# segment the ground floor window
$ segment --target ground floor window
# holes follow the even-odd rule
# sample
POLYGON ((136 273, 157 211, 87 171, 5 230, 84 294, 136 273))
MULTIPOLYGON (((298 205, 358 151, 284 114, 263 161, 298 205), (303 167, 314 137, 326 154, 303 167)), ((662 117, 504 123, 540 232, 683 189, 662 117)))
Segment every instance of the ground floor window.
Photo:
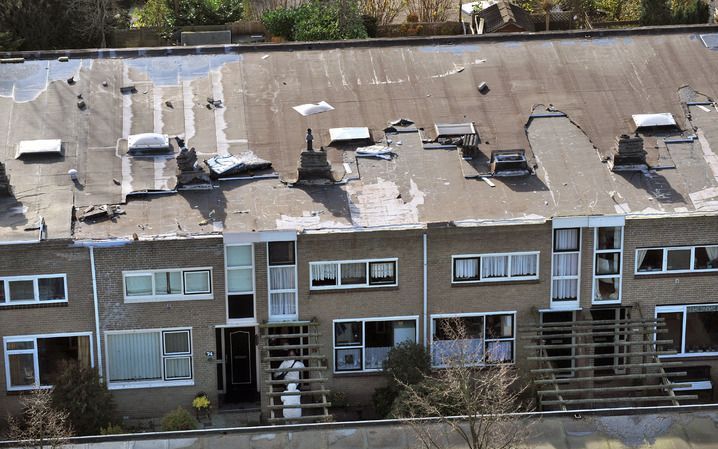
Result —
POLYGON ((64 364, 75 362, 87 367, 92 366, 91 334, 72 334, 36 336, 4 337, 7 391, 27 390, 52 386, 61 372, 64 364))
POLYGON ((106 338, 109 387, 124 388, 160 386, 165 386, 180 383, 184 384, 191 383, 193 377, 191 333, 191 329, 169 329, 165 330, 155 330, 107 333, 106 338))
POLYGON ((674 350, 680 356, 695 356, 718 355, 718 304, 703 304, 697 305, 656 306, 656 317, 664 319, 668 333, 659 339, 670 339, 674 342, 669 345, 664 345, 662 350, 674 350))
POLYGON ((515 328, 514 330, 515 312, 503 312, 499 313, 448 315, 432 316, 432 340, 431 353, 433 366, 438 367, 446 366, 452 360, 458 359, 465 363, 476 365, 488 363, 513 362, 514 358, 515 328))
POLYGON ((373 371, 383 369, 383 363, 392 347, 406 341, 417 342, 417 317, 402 317, 398 318, 392 318, 352 320, 334 320, 334 348, 335 372, 360 371, 373 371))

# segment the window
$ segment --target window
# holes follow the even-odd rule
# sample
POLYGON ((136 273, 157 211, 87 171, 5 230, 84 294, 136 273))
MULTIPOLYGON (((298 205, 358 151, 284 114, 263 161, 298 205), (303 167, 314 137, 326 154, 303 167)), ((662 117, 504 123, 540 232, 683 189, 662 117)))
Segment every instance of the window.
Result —
POLYGON ((432 317, 432 343, 431 347, 432 365, 436 367, 446 366, 450 360, 465 362, 474 365, 478 365, 505 362, 513 362, 515 334, 514 325, 515 312, 505 312, 501 313, 456 315, 441 315, 432 317))
POLYGON ((399 317, 386 319, 342 320, 334 321, 334 338, 335 372, 377 371, 383 369, 383 363, 392 347, 406 341, 417 342, 417 317, 399 317))
POLYGON ((621 301, 621 275, 622 255, 623 227, 595 227, 594 241, 593 303, 616 303, 621 301))
POLYGON ((297 298, 295 241, 286 241, 284 242, 267 242, 268 261, 269 305, 269 316, 270 320, 297 319, 297 298))
POLYGON ((170 330, 157 330, 122 332, 108 332, 106 337, 109 388, 135 388, 178 385, 193 385, 191 329, 172 329, 170 330))
POLYGON ((579 297, 579 275, 580 253, 580 228, 569 228, 567 229, 555 229, 553 243, 551 297, 552 303, 574 303, 578 301, 579 297))
POLYGON ((343 261, 325 262, 310 262, 310 289, 316 290, 338 288, 357 288, 370 287, 397 286, 397 259, 387 259, 385 260, 343 261))
POLYGON ((138 272, 124 272, 125 296, 125 302, 167 301, 172 300, 195 299, 213 299, 212 294, 211 268, 199 268, 186 270, 177 269, 173 270, 157 270, 138 272))
POLYGON ((76 362, 84 366, 92 366, 91 334, 67 334, 38 336, 4 337, 6 376, 8 391, 28 390, 38 388, 50 387, 55 383, 64 363, 69 362, 76 362))
POLYGON ((243 319, 254 318, 254 262, 253 247, 250 243, 249 245, 234 245, 226 247, 226 268, 228 312, 228 319, 243 319))
POLYGON ((649 274, 678 273, 683 273, 711 271, 718 271, 718 246, 715 245, 711 246, 697 246, 653 248, 636 249, 636 275, 649 274))
POLYGON ((33 303, 44 303, 67 302, 66 274, 54 274, 52 275, 19 276, 9 277, 0 277, 0 306, 33 303))
POLYGON ((538 266, 539 252, 527 252, 523 253, 488 254, 472 255, 462 255, 452 256, 452 283, 485 282, 490 282, 520 280, 533 280, 538 279, 538 266))
POLYGON ((672 339, 672 344, 663 345, 661 349, 665 351, 675 350, 678 356, 718 356, 718 304, 699 305, 656 306, 656 317, 664 319, 669 334, 661 334, 657 339, 665 340, 672 339))

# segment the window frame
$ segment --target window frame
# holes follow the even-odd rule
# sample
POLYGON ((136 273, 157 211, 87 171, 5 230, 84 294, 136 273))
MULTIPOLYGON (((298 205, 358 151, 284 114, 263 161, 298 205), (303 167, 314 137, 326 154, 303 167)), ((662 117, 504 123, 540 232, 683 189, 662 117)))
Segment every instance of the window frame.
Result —
POLYGON ((695 253, 698 248, 714 247, 718 247, 718 244, 700 244, 698 245, 670 246, 646 247, 636 248, 634 255, 634 276, 666 275, 696 273, 713 273, 718 272, 718 268, 695 269, 695 253), (642 250, 646 251, 651 250, 662 250, 662 265, 660 271, 639 271, 639 260, 638 253, 642 250), (670 250, 687 250, 690 249, 690 268, 681 270, 668 270, 668 254, 670 250))
POLYGON ((18 305, 35 304, 43 304, 68 303, 68 294, 67 273, 57 273, 55 274, 29 275, 13 276, 1 276, 0 281, 2 285, 4 300, 0 302, 0 307, 5 307, 18 305), (56 279, 63 278, 64 299, 40 300, 39 279, 56 279), (10 283, 15 281, 33 281, 33 300, 10 300, 10 283))
POLYGON ((493 366, 499 363, 488 363, 485 361, 486 353, 486 342, 511 341, 512 345, 512 360, 509 362, 502 362, 508 364, 515 365, 516 361, 516 344, 517 330, 516 311, 498 311, 494 312, 468 313, 462 313, 434 314, 430 315, 430 322, 429 353, 431 363, 431 367, 437 369, 446 368, 446 365, 434 365, 434 336, 436 332, 435 319, 483 317, 483 336, 482 341, 483 349, 481 362, 468 364, 467 367, 478 367, 493 366), (496 338, 486 339, 486 325, 487 317, 497 315, 512 315, 512 337, 496 338))
POLYGON ((583 236, 583 228, 579 227, 571 227, 567 228, 552 228, 552 235, 551 272, 550 295, 550 306, 552 310, 574 310, 579 307, 581 296, 581 271, 583 236), (578 261, 577 266, 576 275, 554 275, 555 256, 560 255, 569 255, 571 254, 576 255, 578 261), (554 298, 554 280, 574 280, 576 283, 576 299, 562 299, 554 298), (556 250, 556 233, 561 230, 577 230, 577 249, 563 250, 556 250))
POLYGON ((253 243, 245 243, 241 244, 224 244, 225 267, 225 285, 226 317, 226 322, 233 324, 256 324, 257 311, 256 308, 256 283, 255 260, 255 249, 253 243), (230 296, 238 296, 241 295, 252 295, 252 300, 253 304, 252 308, 253 312, 252 317, 236 318, 230 318, 229 313, 229 302, 230 296), (251 274, 252 287, 251 291, 231 291, 229 284, 229 273, 233 271, 241 271, 243 270, 249 270, 251 274), (228 249, 232 247, 242 247, 244 246, 250 247, 251 253, 251 265, 245 265, 229 266, 228 249))
POLYGON ((490 253, 472 254, 460 254, 451 256, 451 284, 457 284, 489 283, 523 281, 530 280, 539 280, 540 276, 540 251, 522 251, 520 252, 490 253), (482 278, 482 268, 481 257, 503 257, 508 255, 508 261, 506 267, 507 277, 486 278, 482 278), (511 276, 511 269, 513 256, 525 256, 528 255, 534 255, 536 258, 536 274, 532 276, 511 276), (466 260, 469 259, 479 259, 478 274, 479 280, 456 280, 455 274, 456 268, 456 260, 466 260))
POLYGON ((419 315, 412 315, 410 316, 374 317, 365 318, 337 319, 332 321, 332 359, 333 365, 332 370, 334 374, 342 375, 360 373, 373 373, 382 372, 384 369, 365 368, 366 364, 366 322, 414 321, 415 325, 415 343, 419 342, 419 315), (336 334, 335 327, 337 323, 346 323, 349 322, 357 322, 361 323, 361 343, 341 346, 337 346, 336 339, 336 334), (361 353, 361 369, 355 370, 337 370, 336 352, 343 349, 360 349, 361 353))
POLYGON ((27 391, 41 389, 51 389, 52 385, 40 385, 40 373, 38 347, 38 339, 45 339, 75 337, 86 337, 89 339, 90 359, 90 366, 95 368, 94 343, 92 337, 92 332, 72 332, 70 333, 60 333, 8 336, 3 337, 3 344, 2 348, 4 356, 6 387, 6 391, 27 391), (33 354, 34 385, 20 386, 15 387, 11 386, 11 381, 9 355, 19 355, 22 354, 33 354), (8 343, 21 342, 26 342, 31 340, 34 345, 32 349, 25 349, 7 350, 8 343))
POLYGON ((310 290, 325 290, 374 288, 397 287, 399 278, 398 271, 398 258, 382 258, 380 259, 367 259, 345 260, 319 261, 309 262, 309 284, 310 290), (366 280, 364 284, 341 284, 341 265, 350 263, 361 263, 365 264, 366 280), (336 265, 336 285, 318 286, 312 286, 312 267, 320 265, 336 265), (394 283, 371 283, 371 272, 370 268, 372 263, 386 263, 393 262, 394 266, 394 283))
POLYGON ((592 305, 615 304, 621 304, 622 300, 623 288, 622 275, 624 268, 625 226, 615 226, 609 225, 607 226, 597 226, 593 228, 593 241, 592 272, 591 299, 592 305), (618 249, 614 248, 608 249, 599 249, 599 238, 598 240, 599 230, 603 228, 619 228, 621 233, 620 240, 620 246, 618 249), (617 299, 609 300, 597 299, 597 284, 600 279, 618 279, 618 292, 617 299), (619 260, 619 268, 618 273, 606 274, 597 274, 597 258, 603 254, 618 254, 619 260))
POLYGON ((706 352, 686 352, 686 331, 688 308, 693 307, 702 307, 707 306, 718 307, 718 303, 710 303, 706 304, 694 304, 672 305, 667 305, 663 306, 659 305, 655 306, 654 316, 657 320, 659 313, 682 313, 681 340, 681 351, 675 354, 658 356, 660 358, 683 358, 706 357, 714 357, 718 356, 718 351, 706 352))
POLYGON ((191 268, 157 269, 151 270, 140 270, 122 271, 123 298, 125 303, 165 302, 170 301, 205 300, 210 300, 214 299, 213 290, 213 267, 193 267, 191 268), (155 275, 158 273, 169 273, 171 272, 180 272, 182 285, 181 288, 182 293, 178 294, 158 294, 156 290, 156 282, 155 275), (142 276, 147 276, 151 277, 152 289, 152 295, 128 295, 126 279, 129 277, 139 277, 142 276), (209 280, 209 291, 190 293, 186 293, 186 273, 196 273, 198 272, 206 272, 209 280))
POLYGON ((104 331, 104 346, 105 354, 109 354, 109 342, 108 335, 124 335, 136 333, 154 333, 159 334, 160 340, 160 349, 159 347, 161 372, 162 380, 120 381, 112 381, 110 375, 111 364, 109 355, 105 359, 105 373, 106 385, 109 390, 137 389, 142 388, 153 388, 187 386, 192 386, 195 384, 194 379, 195 369, 194 364, 195 360, 193 348, 193 336, 191 327, 178 327, 174 328, 142 329, 104 331), (174 353, 166 354, 165 349, 165 333, 178 333, 187 331, 189 340, 189 353, 174 353), (189 358, 190 366, 190 377, 186 378, 178 378, 166 379, 166 360, 176 358, 189 358))

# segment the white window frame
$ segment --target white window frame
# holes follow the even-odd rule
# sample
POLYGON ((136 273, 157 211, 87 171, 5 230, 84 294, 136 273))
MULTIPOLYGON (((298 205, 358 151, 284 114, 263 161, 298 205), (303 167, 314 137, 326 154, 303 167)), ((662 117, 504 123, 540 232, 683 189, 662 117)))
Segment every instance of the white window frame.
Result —
POLYGON ((40 386, 40 376, 38 350, 38 339, 47 339, 69 337, 86 337, 89 339, 90 359, 91 368, 95 366, 94 353, 94 347, 92 337, 92 332, 75 332, 73 333, 61 333, 41 334, 17 336, 9 336, 3 337, 3 345, 6 385, 7 391, 23 391, 52 388, 52 386, 40 386), (11 382, 9 356, 19 354, 33 354, 33 366, 35 381, 33 385, 23 386, 11 386, 11 382), (33 341, 33 349, 11 350, 7 350, 7 344, 15 342, 33 341))
POLYGON ((181 386, 194 386, 194 382, 195 368, 194 364, 195 360, 193 349, 193 336, 191 327, 178 327, 176 328, 142 329, 105 331, 104 345, 105 354, 109 354, 108 335, 122 335, 136 333, 157 333, 160 337, 160 359, 162 380, 142 381, 134 381, 114 382, 110 380, 110 357, 106 356, 105 365, 107 386, 109 390, 148 388, 174 387, 181 386), (185 379, 171 379, 167 380, 165 376, 165 364, 167 359, 176 358, 185 358, 190 357, 190 377, 185 379), (189 353, 173 353, 166 356, 164 334, 166 333, 179 332, 189 332, 189 353))
POLYGON ((298 251, 296 240, 287 240, 285 241, 278 241, 266 242, 265 247, 267 259, 267 280, 268 302, 268 317, 269 321, 290 321, 297 320, 299 312, 298 307, 298 276, 297 265, 298 259, 297 255, 298 251), (287 242, 289 241, 294 242, 294 264, 276 265, 270 265, 269 254, 269 243, 278 243, 287 242), (274 268, 294 268, 294 283, 295 285, 293 289, 277 289, 275 290, 271 288, 271 270, 274 268), (293 314, 272 315, 271 311, 272 303, 272 293, 293 293, 294 299, 294 305, 295 313, 293 314))
POLYGON ((369 259, 347 260, 309 262, 309 282, 310 290, 330 290, 343 289, 370 288, 398 287, 398 258, 385 258, 381 259, 369 259), (345 285, 341 284, 341 265, 351 263, 364 263, 366 272, 366 284, 351 284, 345 285), (311 272, 313 266, 318 266, 321 265, 336 265, 337 275, 337 285, 323 286, 313 286, 311 272), (394 262, 394 274, 395 282, 388 284, 371 284, 370 280, 371 276, 370 267, 370 263, 384 263, 387 262, 394 262))
MULTIPOLYGON (((460 318, 484 317, 483 324, 483 332, 482 343, 484 346, 482 353, 484 358, 486 353, 485 347, 487 342, 502 341, 512 341, 512 361, 503 363, 514 365, 516 362, 516 336, 517 332, 516 311, 497 311, 496 312, 464 313, 434 314, 430 315, 430 341, 429 339, 430 356, 432 368, 445 368, 445 365, 435 365, 433 362, 433 348, 434 336, 436 332, 435 324, 435 319, 460 318), (509 338, 498 338, 486 339, 486 317, 496 315, 512 315, 513 337, 509 338)), ((465 366, 473 366, 480 367, 497 365, 494 363, 487 363, 483 361, 470 364, 465 366)))
POLYGON ((27 275, 25 276, 6 276, 0 277, 0 281, 2 281, 2 288, 4 288, 4 301, 0 301, 0 307, 28 304, 43 304, 64 303, 68 302, 67 274, 63 273, 61 274, 27 275), (47 279, 50 278, 63 278, 65 299, 45 300, 40 300, 39 295, 39 286, 38 281, 41 279, 47 279), (10 282, 15 281, 33 281, 34 297, 32 300, 10 301, 10 282))
POLYGON ((709 304, 691 304, 662 306, 656 306, 655 309, 654 317, 657 318, 659 313, 669 313, 682 312, 681 343, 681 350, 675 354, 658 356, 660 358, 682 358, 705 357, 713 357, 718 356, 718 351, 708 352, 686 352, 686 329, 688 308, 692 307, 711 306, 718 307, 718 303, 713 303, 709 304))
POLYGON ((253 242, 244 244, 226 244, 224 249, 225 263, 225 270, 226 310, 226 324, 253 325, 257 323, 256 319, 257 315, 256 304, 256 285, 255 262, 255 251, 253 242), (244 318, 229 318, 229 295, 249 295, 253 295, 253 316, 244 318), (244 291, 238 292, 230 291, 229 286, 229 272, 236 270, 246 270, 251 269, 252 288, 251 291, 244 291), (241 247, 248 246, 251 248, 251 265, 233 266, 228 266, 228 248, 233 247, 241 247))
POLYGON ((332 353, 333 373, 340 375, 349 375, 357 373, 376 372, 384 371, 381 369, 365 369, 365 363, 366 359, 365 355, 366 345, 366 322, 415 321, 415 343, 419 343, 419 315, 413 315, 411 316, 377 317, 345 319, 332 320, 332 339, 333 349, 332 353), (362 327, 362 339, 361 344, 342 346, 336 346, 336 337, 335 324, 345 322, 360 322, 362 327), (358 370, 336 370, 336 351, 344 349, 361 349, 361 363, 362 369, 358 370))
POLYGON ((680 246, 651 247, 637 248, 635 251, 634 275, 639 276, 683 274, 688 273, 703 273, 718 272, 718 268, 696 269, 695 266, 695 252, 697 248, 718 246, 715 244, 708 244, 704 245, 680 246), (662 250, 662 269, 659 271, 639 271, 639 259, 638 254, 641 250, 645 251, 654 250, 662 250), (668 270, 668 252, 671 250, 690 250, 690 268, 686 270, 668 270))
POLYGON ((526 251, 522 252, 491 253, 451 255, 451 284, 457 284, 485 283, 508 282, 530 280, 538 280, 540 271, 540 251, 526 251), (508 255, 507 270, 507 277, 488 278, 482 279, 481 257, 502 257, 508 255), (455 259, 472 259, 474 258, 479 259, 479 267, 478 272, 479 276, 479 280, 456 281, 455 277, 455 259), (536 259, 536 274, 532 276, 511 276, 511 268, 513 256, 525 256, 528 255, 535 255, 536 259))
POLYGON ((622 282, 622 275, 624 268, 623 254, 624 248, 625 230, 625 226, 619 226, 607 225, 607 226, 594 227, 593 238, 592 275, 591 298, 592 304, 598 305, 603 304, 620 304, 622 300, 623 287, 622 282), (598 249, 598 232, 599 228, 620 228, 621 232, 620 249, 598 249), (619 274, 614 274, 600 275, 596 274, 596 262, 598 254, 611 254, 614 253, 619 253, 619 274), (602 300, 596 298, 596 285, 598 279, 618 279, 618 296, 616 300, 602 300))
POLYGON ((579 308, 581 293, 581 263, 583 228, 578 227, 574 228, 552 228, 552 238, 551 271, 550 296, 550 308, 553 310, 575 310, 579 308), (577 276, 554 276, 554 256, 564 254, 576 254, 578 257, 577 276), (578 247, 577 251, 555 251, 555 239, 556 231, 567 229, 578 229, 578 247), (574 280, 575 278, 577 285, 577 296, 575 300, 559 300, 554 299, 554 280, 574 280))
POLYGON ((214 299, 213 292, 213 278, 212 267, 195 267, 191 268, 171 269, 142 270, 123 271, 123 295, 125 303, 164 302, 171 301, 202 300, 210 300, 214 299), (168 273, 170 272, 178 272, 181 274, 182 288, 182 293, 178 294, 156 294, 155 273, 168 273), (135 276, 150 276, 152 280, 152 295, 128 296, 127 291, 126 278, 135 276), (207 272, 209 280, 209 291, 194 293, 186 293, 186 282, 185 278, 186 274, 193 272, 207 272))

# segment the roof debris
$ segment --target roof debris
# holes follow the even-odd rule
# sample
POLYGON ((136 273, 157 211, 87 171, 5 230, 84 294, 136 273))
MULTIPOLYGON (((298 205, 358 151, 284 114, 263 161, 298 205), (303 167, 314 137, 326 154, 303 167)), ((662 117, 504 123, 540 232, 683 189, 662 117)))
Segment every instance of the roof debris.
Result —
POLYGON ((215 156, 204 161, 210 170, 211 178, 224 178, 241 173, 246 172, 257 171, 271 168, 271 162, 265 160, 258 157, 251 151, 239 155, 219 156, 215 156))
POLYGON ((357 148, 355 153, 357 157, 371 157, 378 158, 386 160, 390 160, 396 156, 391 147, 385 145, 379 144, 369 146, 357 148))
POLYGON ((83 210, 81 214, 78 218, 79 221, 97 221, 105 219, 112 218, 125 213, 124 209, 118 205, 101 205, 97 206, 93 205, 83 210))

